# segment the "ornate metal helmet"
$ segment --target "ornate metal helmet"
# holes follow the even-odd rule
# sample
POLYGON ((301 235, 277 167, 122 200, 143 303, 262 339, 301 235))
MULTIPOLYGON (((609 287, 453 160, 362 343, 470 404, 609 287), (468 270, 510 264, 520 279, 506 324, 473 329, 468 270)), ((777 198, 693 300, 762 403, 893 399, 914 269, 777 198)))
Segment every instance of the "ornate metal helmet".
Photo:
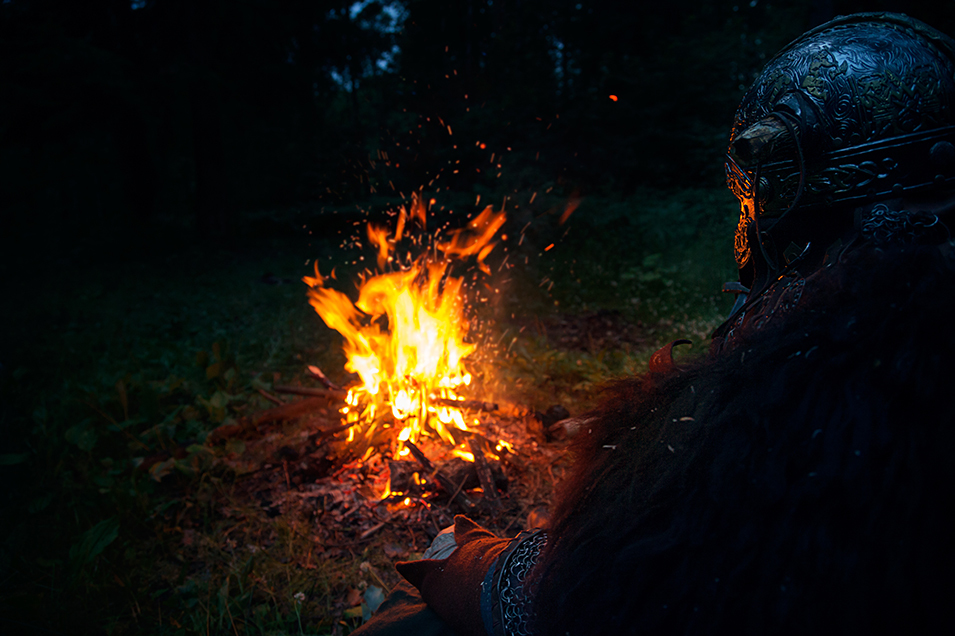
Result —
POLYGON ((805 271, 820 267, 836 250, 854 240, 879 240, 888 234, 916 236, 935 226, 940 201, 950 197, 955 183, 955 41, 919 21, 898 13, 863 13, 838 18, 807 32, 776 54, 745 95, 737 111, 725 163, 728 185, 740 202, 741 212, 735 240, 735 252, 741 283, 727 286, 740 293, 734 313, 756 299, 796 266, 805 271))

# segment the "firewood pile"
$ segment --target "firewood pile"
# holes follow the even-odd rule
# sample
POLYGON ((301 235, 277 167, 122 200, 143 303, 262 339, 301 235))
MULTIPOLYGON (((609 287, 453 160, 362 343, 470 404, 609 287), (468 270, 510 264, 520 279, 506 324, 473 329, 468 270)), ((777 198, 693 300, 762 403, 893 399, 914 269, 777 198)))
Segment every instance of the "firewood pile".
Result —
POLYGON ((475 412, 480 412, 481 427, 466 437, 474 462, 451 455, 439 440, 423 439, 409 446, 412 452, 400 458, 391 457, 386 448, 360 458, 346 455, 345 432, 338 410, 342 404, 340 391, 302 387, 273 387, 273 391, 296 396, 289 403, 265 390, 265 398, 278 403, 271 408, 248 413, 237 422, 217 429, 211 437, 213 443, 242 450, 229 456, 242 494, 272 517, 281 515, 304 522, 317 554, 326 557, 378 547, 391 559, 409 558, 425 549, 440 530, 452 524, 455 514, 465 514, 502 535, 511 536, 531 525, 541 525, 554 490, 570 460, 566 442, 578 422, 559 406, 539 414, 521 405, 474 403, 475 412), (496 448, 495 439, 510 439, 511 450, 496 448))

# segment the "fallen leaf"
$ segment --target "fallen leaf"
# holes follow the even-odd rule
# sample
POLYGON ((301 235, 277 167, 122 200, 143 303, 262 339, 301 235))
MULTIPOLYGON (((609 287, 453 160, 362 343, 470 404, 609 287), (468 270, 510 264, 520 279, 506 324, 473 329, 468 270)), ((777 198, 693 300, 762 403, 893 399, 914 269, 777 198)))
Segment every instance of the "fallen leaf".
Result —
POLYGON ((407 552, 404 548, 392 543, 390 543, 383 546, 383 550, 388 558, 393 559, 397 557, 403 556, 407 552))
POLYGON ((383 590, 377 586, 369 586, 364 593, 364 601, 362 604, 362 613, 363 621, 367 622, 384 601, 385 597, 383 590))

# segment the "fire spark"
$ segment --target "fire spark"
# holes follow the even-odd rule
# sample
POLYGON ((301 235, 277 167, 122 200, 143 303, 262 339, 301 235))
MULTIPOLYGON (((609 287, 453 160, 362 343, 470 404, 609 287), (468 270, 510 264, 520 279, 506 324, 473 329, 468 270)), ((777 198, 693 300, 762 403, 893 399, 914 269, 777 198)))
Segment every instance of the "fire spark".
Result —
POLYGON ((347 389, 346 405, 341 409, 344 424, 349 424, 348 443, 360 434, 367 444, 366 457, 385 440, 391 443, 394 456, 407 455, 406 441, 416 442, 423 436, 437 436, 452 447, 458 443, 451 431, 469 431, 464 412, 456 403, 465 400, 459 393, 473 379, 463 362, 477 347, 468 341, 468 322, 465 316, 464 278, 451 276, 451 264, 473 257, 481 271, 491 273, 484 261, 497 244, 494 238, 506 219, 504 211, 496 212, 489 205, 463 228, 449 232, 446 240, 433 235, 428 246, 411 236, 423 253, 412 259, 410 252, 402 263, 395 250, 413 224, 425 235, 427 209, 422 199, 415 194, 409 210, 401 206, 394 230, 370 223, 366 226, 368 240, 377 250, 377 270, 360 276, 358 300, 353 303, 347 295, 326 285, 335 275, 322 276, 315 264, 315 275, 302 278, 309 287, 309 302, 327 325, 345 337, 346 370, 359 375, 360 383, 347 389))

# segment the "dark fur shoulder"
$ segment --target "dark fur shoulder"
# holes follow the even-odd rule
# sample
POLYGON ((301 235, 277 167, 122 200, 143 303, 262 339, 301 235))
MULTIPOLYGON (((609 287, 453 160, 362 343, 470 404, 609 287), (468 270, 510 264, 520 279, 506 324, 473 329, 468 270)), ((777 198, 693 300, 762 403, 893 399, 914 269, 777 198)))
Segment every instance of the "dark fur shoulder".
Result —
POLYGON ((555 508, 551 542, 540 566, 541 584, 537 611, 546 634, 879 632, 904 627, 906 632, 955 626, 947 606, 955 590, 951 574, 955 559, 947 518, 953 513, 955 412, 950 396, 954 386, 955 269, 948 249, 923 248, 892 252, 861 250, 807 279, 800 304, 736 349, 659 383, 637 378, 617 385, 581 445, 578 463, 555 508))

